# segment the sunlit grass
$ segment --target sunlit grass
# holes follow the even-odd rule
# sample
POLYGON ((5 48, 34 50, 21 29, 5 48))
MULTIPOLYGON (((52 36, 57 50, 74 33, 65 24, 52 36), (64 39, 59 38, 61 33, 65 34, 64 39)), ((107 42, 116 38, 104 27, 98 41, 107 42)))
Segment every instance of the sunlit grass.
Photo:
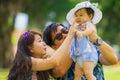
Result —
POLYGON ((0 69, 0 80, 7 80, 8 73, 8 69, 0 69))
MULTIPOLYGON (((111 67, 104 67, 104 70, 105 80, 120 80, 120 68, 113 67, 115 68, 111 67)), ((8 69, 0 69, 0 80, 7 80, 8 73, 8 69)))
POLYGON ((113 67, 115 68, 111 67, 105 67, 104 70, 105 80, 120 80, 120 66, 119 68, 117 67, 113 67))

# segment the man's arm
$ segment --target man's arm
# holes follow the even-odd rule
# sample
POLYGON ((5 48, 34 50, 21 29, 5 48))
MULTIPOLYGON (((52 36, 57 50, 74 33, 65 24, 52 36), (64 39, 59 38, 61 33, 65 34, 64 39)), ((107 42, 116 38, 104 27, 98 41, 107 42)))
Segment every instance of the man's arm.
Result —
POLYGON ((105 42, 103 40, 103 42, 99 47, 98 45, 99 50, 100 48, 101 54, 99 58, 99 60, 102 64, 106 65, 110 65, 115 64, 118 62, 118 59, 113 48, 105 42))
MULTIPOLYGON (((106 65, 110 65, 115 64, 118 62, 118 59, 113 48, 108 44, 104 41, 103 42, 99 47, 98 45, 98 47, 101 52, 101 54, 99 58, 99 60, 102 64, 106 65)), ((91 42, 95 43, 96 41, 99 37, 97 34, 97 30, 95 25, 91 24, 87 26, 88 27, 92 27, 91 26, 95 28, 95 31, 88 35, 89 38, 91 42)), ((84 27, 81 29, 85 31, 82 32, 86 31, 86 28, 87 27, 84 27)))
MULTIPOLYGON (((110 65, 115 64, 118 62, 118 59, 113 48, 108 44, 107 44, 104 40, 100 46, 98 46, 98 47, 101 52, 101 54, 99 58, 99 60, 102 64, 106 65, 110 65)), ((99 37, 97 34, 97 29, 95 33, 94 31, 92 34, 89 35, 90 42, 91 40, 94 44, 99 37)), ((95 24, 94 27, 96 27, 95 24)))

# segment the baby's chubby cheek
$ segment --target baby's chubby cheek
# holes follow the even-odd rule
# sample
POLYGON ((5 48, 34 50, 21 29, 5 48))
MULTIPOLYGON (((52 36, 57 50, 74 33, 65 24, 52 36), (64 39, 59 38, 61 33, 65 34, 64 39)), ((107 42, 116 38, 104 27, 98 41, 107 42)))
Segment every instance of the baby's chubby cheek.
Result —
POLYGON ((75 18, 75 22, 79 25, 83 23, 80 18, 75 18))
POLYGON ((75 18, 75 22, 78 23, 80 22, 80 19, 79 18, 75 18))

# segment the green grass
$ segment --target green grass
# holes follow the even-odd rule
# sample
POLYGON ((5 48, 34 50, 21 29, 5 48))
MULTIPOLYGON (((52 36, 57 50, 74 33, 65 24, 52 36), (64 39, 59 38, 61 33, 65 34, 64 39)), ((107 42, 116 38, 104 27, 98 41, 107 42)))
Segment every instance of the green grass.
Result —
MULTIPOLYGON (((104 70, 105 80, 120 80, 120 68, 114 68, 108 67, 104 67, 104 70)), ((0 69, 0 80, 7 80, 8 73, 8 69, 0 69)))
POLYGON ((7 80, 8 73, 8 69, 0 69, 0 80, 7 80))
POLYGON ((104 70, 105 80, 120 80, 120 68, 114 68, 116 67, 113 68, 109 67, 105 67, 104 70))

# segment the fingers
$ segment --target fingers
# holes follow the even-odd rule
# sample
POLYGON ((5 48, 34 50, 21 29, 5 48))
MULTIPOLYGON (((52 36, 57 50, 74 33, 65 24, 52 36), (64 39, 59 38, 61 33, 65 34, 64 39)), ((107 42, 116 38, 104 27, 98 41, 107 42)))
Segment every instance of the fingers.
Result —
POLYGON ((76 34, 78 39, 82 37, 83 37, 82 33, 79 31, 77 31, 76 34))
POLYGON ((77 26, 76 28, 75 25, 75 21, 74 20, 72 24, 71 25, 71 26, 69 30, 69 34, 71 35, 74 35, 78 30, 77 26))
POLYGON ((87 27, 88 29, 92 29, 92 30, 96 31, 95 25, 91 23, 92 24, 88 24, 87 27))
POLYGON ((71 25, 72 28, 75 24, 75 20, 74 20, 71 25))
POLYGON ((79 29, 83 31, 86 30, 86 26, 84 26, 79 29))
POLYGON ((83 36, 88 36, 94 32, 96 32, 95 28, 93 24, 88 24, 87 26, 86 24, 86 29, 82 32, 83 36))
POLYGON ((75 27, 78 25, 75 21, 74 19, 73 23, 72 23, 70 28, 76 30, 77 32, 78 28, 79 27, 75 27))
POLYGON ((76 24, 75 19, 72 23, 70 28, 75 29, 77 29, 76 25, 75 27, 76 24))

